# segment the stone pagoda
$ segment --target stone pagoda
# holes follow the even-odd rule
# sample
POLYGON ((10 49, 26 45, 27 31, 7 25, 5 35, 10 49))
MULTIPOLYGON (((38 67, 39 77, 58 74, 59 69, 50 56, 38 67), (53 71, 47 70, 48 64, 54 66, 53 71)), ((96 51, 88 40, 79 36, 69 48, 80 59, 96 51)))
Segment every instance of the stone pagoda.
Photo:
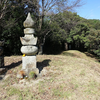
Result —
MULTIPOLYGON (((28 15, 26 19, 23 24, 25 28, 24 31, 24 35, 25 33, 24 37, 20 37, 21 42, 23 46, 21 47, 21 51, 23 55, 22 60, 22 70, 20 70, 25 72, 25 76, 27 76, 28 77, 30 72, 33 71, 36 73, 37 76, 39 73, 39 71, 36 65, 36 54, 38 50, 38 48, 36 46, 37 42, 37 38, 35 37, 34 36, 34 32, 35 32, 33 28, 34 26, 34 22, 31 17, 30 13, 28 13, 28 15)), ((23 76, 18 73, 17 77, 19 78, 23 78, 23 76)))

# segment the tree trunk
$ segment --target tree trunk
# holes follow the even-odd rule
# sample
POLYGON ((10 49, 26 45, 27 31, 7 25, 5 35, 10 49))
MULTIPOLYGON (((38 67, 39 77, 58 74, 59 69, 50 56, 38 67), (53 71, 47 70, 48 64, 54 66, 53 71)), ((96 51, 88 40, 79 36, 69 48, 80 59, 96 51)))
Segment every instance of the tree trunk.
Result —
POLYGON ((69 50, 68 49, 68 45, 65 41, 64 46, 65 51, 69 50))
POLYGON ((38 55, 42 55, 43 53, 43 46, 42 42, 39 46, 38 55))

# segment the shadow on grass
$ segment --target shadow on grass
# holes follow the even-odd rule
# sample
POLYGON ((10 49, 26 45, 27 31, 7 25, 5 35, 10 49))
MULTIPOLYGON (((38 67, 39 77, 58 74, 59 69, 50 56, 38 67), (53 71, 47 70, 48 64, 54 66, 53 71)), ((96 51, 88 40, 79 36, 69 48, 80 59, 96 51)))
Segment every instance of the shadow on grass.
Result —
POLYGON ((21 61, 19 61, 15 63, 11 63, 10 65, 5 66, 5 68, 9 69, 7 70, 14 68, 18 66, 23 62, 21 61))
POLYGON ((48 59, 46 60, 45 60, 41 62, 37 62, 37 67, 39 70, 39 74, 43 69, 44 67, 48 67, 49 66, 49 62, 52 60, 48 59))
POLYGON ((23 62, 21 61, 19 61, 15 63, 12 63, 9 65, 2 67, 0 67, 0 76, 1 74, 0 79, 1 80, 2 80, 4 76, 7 72, 9 70, 18 66, 23 62), (3 76, 3 77, 2 78, 2 76, 3 76))
MULTIPOLYGON (((14 62, 9 65, 5 66, 1 68, 0 75, 1 75, 0 78, 1 81, 3 79, 3 77, 1 77, 2 75, 6 75, 7 71, 18 66, 23 62, 21 61, 19 61, 15 63, 16 62, 14 62)), ((39 74, 43 69, 44 67, 48 67, 49 66, 49 62, 52 60, 49 59, 45 59, 47 60, 43 60, 42 62, 37 62, 37 67, 39 70, 39 74)))
POLYGON ((100 62, 100 57, 96 55, 86 52, 84 52, 86 55, 90 57, 95 59, 97 61, 95 62, 100 62))
MULTIPOLYGON (((11 63, 10 65, 5 66, 1 68, 2 70, 0 72, 0 76, 1 74, 0 79, 1 80, 4 78, 2 77, 1 76, 6 74, 8 70, 9 70, 18 66, 23 62, 21 61, 19 61, 15 63, 11 63)), ((52 60, 48 59, 46 60, 41 61, 43 62, 37 62, 37 67, 39 70, 39 74, 43 69, 44 67, 48 67, 49 66, 49 62, 52 60)))

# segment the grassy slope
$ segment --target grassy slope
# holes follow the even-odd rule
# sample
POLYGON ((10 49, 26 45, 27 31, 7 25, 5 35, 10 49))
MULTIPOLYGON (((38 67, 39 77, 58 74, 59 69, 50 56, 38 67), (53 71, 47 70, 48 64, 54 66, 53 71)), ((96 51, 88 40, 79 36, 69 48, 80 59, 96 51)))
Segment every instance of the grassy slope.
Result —
POLYGON ((73 51, 75 50, 72 51, 68 51, 64 52, 60 55, 38 55, 37 57, 37 61, 38 67, 41 67, 42 72, 41 70, 42 77, 39 78, 35 80, 27 80, 29 79, 23 80, 18 80, 16 77, 17 72, 21 69, 21 64, 18 65, 17 63, 21 61, 21 56, 19 57, 20 56, 5 57, 5 65, 10 65, 13 67, 13 64, 10 63, 15 62, 16 66, 15 68, 12 68, 11 69, 7 71, 5 78, 0 83, 0 91, 0 100, 24 100, 100 100, 100 63, 95 60, 95 59, 88 57, 84 54, 78 51, 73 51))

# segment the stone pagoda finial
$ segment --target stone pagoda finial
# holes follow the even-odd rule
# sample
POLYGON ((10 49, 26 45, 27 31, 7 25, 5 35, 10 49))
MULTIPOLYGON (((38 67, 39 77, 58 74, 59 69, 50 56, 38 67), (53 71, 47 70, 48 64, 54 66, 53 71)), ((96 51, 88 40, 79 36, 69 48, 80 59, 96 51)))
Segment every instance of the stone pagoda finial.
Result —
POLYGON ((30 13, 28 13, 28 15, 26 19, 23 23, 23 26, 26 28, 33 28, 34 24, 34 22, 32 18, 31 17, 30 13))

